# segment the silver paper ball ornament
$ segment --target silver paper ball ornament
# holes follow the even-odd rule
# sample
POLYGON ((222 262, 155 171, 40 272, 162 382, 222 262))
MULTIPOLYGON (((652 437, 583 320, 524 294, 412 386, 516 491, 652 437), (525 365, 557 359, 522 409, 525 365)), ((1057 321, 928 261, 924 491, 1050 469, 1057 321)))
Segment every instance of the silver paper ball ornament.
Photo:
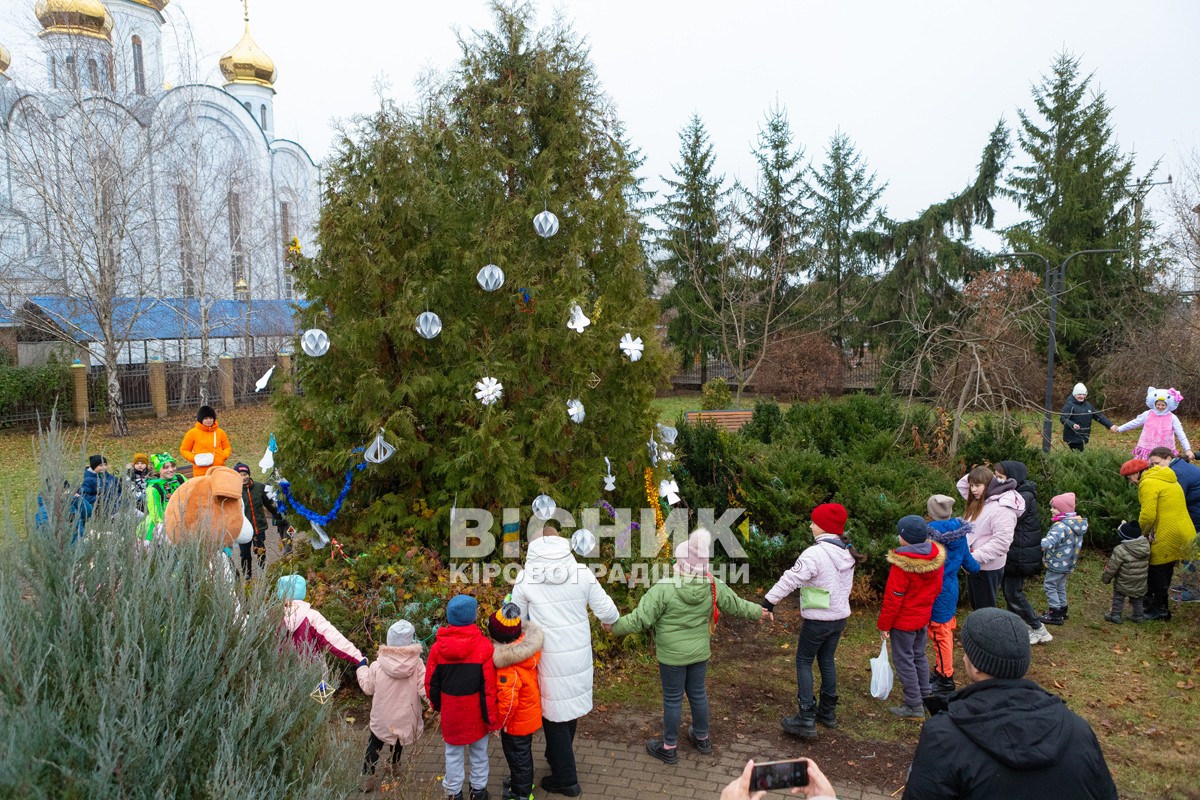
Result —
POLYGON ((442 324, 439 316, 435 313, 427 311, 419 315, 416 320, 415 328, 417 333, 424 338, 428 339, 432 339, 438 336, 442 328, 442 324))
POLYGON ((537 518, 543 521, 549 520, 554 514, 557 508, 556 502, 547 495, 543 494, 535 498, 532 504, 532 511, 537 518))
POLYGON ((559 231, 559 221, 556 215, 551 212, 545 210, 534 217, 534 225, 536 233, 543 238, 548 238, 553 236, 559 231))
POLYGON ((477 281, 484 290, 490 292, 497 290, 503 285, 505 276, 501 268, 493 264, 481 268, 477 275, 477 281))
POLYGON ((323 330, 314 328, 305 331, 301 337, 301 347, 304 353, 312 357, 319 357, 325 355, 328 351, 330 344, 329 337, 323 330))

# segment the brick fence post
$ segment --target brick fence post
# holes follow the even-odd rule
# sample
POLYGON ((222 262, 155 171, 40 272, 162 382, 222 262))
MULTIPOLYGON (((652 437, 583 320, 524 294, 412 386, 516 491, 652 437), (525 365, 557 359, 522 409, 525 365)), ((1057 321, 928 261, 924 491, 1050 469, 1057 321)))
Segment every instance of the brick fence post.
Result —
POLYGON ((71 372, 73 388, 73 415, 75 423, 82 425, 88 423, 89 413, 88 387, 87 385, 88 367, 77 361, 71 367, 71 372))
POLYGON ((293 394, 294 390, 292 371, 292 362, 290 353, 280 352, 277 356, 277 368, 280 375, 279 384, 283 392, 287 394, 293 394))
POLYGON ((168 413, 168 405, 165 372, 165 365, 160 359, 156 358, 148 363, 150 397, 155 416, 160 419, 165 418, 168 413))
POLYGON ((230 355, 221 355, 218 359, 218 371, 219 393, 221 400, 221 405, 223 409, 233 408, 235 404, 234 397, 233 360, 230 355))

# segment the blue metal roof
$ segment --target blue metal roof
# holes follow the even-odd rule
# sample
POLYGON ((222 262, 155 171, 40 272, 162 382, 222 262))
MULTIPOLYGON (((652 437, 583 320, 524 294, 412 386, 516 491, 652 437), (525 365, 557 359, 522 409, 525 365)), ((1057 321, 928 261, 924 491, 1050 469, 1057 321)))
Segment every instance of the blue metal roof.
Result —
POLYGON ((19 323, 13 311, 2 303, 0 303, 0 327, 14 327, 20 324, 19 323))
MULTIPOLYGON (((206 328, 209 338, 253 336, 288 336, 296 333, 293 300, 254 300, 250 303, 236 300, 213 300, 203 304, 196 298, 116 298, 114 306, 114 336, 125 341, 198 338, 206 328)), ((78 342, 101 340, 100 327, 91 309, 74 298, 63 296, 30 297, 27 304, 66 331, 78 342)))

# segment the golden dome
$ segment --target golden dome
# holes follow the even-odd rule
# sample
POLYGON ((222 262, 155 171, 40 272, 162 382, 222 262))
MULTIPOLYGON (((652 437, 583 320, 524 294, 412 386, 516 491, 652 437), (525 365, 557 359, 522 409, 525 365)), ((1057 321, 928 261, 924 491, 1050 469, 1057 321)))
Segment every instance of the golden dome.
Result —
POLYGON ((228 84, 251 84, 272 88, 276 77, 276 68, 273 61, 254 41, 250 33, 247 20, 244 34, 236 45, 220 58, 219 67, 228 84))
POLYGON ((101 0, 38 0, 35 6, 35 15, 44 29, 38 36, 54 33, 79 35, 102 39, 110 40, 113 21, 106 8, 101 0))
POLYGON ((2 45, 0 45, 0 75, 4 74, 11 63, 11 53, 2 45))
POLYGON ((170 0, 130 0, 133 2, 146 7, 151 8, 157 11, 162 12, 165 6, 169 4, 170 0))

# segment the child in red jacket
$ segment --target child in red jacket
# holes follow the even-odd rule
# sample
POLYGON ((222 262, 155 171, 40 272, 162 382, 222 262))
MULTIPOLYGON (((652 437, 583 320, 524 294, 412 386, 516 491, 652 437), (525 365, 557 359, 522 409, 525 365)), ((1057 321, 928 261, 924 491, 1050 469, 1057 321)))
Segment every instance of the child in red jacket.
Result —
POLYGON ((456 595, 446 606, 447 625, 440 627, 426 663, 425 687, 431 704, 441 715, 442 736, 445 742, 445 775, 442 786, 452 800, 462 800, 465 752, 470 751, 470 800, 487 800, 489 771, 487 747, 489 732, 499 730, 501 723, 496 704, 497 688, 493 646, 475 623, 478 610, 477 600, 467 595, 456 595))
POLYGON ((543 644, 543 631, 534 621, 521 622, 520 610, 515 604, 507 603, 489 619, 489 631, 494 642, 494 661, 497 673, 497 704, 502 725, 501 742, 511 775, 504 782, 503 800, 533 800, 534 765, 532 751, 532 735, 542 727, 540 696, 537 672, 543 644))
POLYGON ((924 719, 923 699, 931 694, 928 663, 926 655, 926 629, 931 619, 933 604, 942 588, 945 553, 940 545, 928 539, 928 525, 922 517, 910 515, 898 520, 897 529, 901 546, 888 552, 887 559, 891 566, 877 623, 883 639, 892 641, 892 656, 895 670, 903 685, 904 704, 888 710, 903 718, 924 719))

